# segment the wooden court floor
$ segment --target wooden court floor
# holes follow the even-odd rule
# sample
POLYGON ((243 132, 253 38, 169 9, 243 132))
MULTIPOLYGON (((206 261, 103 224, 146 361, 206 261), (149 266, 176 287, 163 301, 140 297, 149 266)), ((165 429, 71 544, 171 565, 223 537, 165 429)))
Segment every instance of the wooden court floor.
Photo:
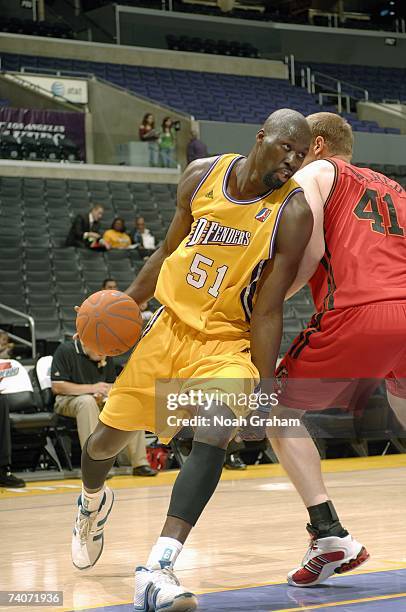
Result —
MULTIPOLYGON (((356 611, 406 610, 406 454, 393 456, 323 461, 323 467, 328 487, 344 526, 369 549, 371 560, 355 576, 337 577, 328 581, 340 592, 337 596, 328 588, 306 589, 286 588, 285 574, 301 560, 307 545, 306 523, 307 514, 294 490, 278 465, 255 466, 242 473, 225 471, 218 490, 191 536, 177 563, 177 574, 184 585, 202 596, 202 610, 230 610, 264 612, 268 610, 353 610, 353 599, 356 611), (375 587, 381 579, 382 584, 378 592, 375 587)), ((64 592, 64 607, 0 607, 0 612, 4 610, 82 610, 86 609, 131 610, 134 566, 145 563, 150 548, 155 541, 165 517, 172 484, 176 474, 171 472, 149 479, 126 476, 115 477, 109 483, 116 493, 116 502, 105 532, 105 551, 94 569, 78 572, 70 562, 70 538, 80 484, 78 480, 29 483, 27 489, 18 491, 0 489, 0 590, 59 590, 64 592)))

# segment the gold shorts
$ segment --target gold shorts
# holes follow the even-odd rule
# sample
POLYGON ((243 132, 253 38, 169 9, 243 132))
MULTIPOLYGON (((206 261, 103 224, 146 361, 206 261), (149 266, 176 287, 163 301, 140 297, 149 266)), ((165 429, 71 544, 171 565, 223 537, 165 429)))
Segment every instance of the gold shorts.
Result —
POLYGON ((122 372, 115 382, 100 416, 100 420, 108 426, 125 431, 145 430, 157 433, 163 441, 171 439, 176 432, 174 428, 168 433, 162 425, 163 415, 168 414, 165 400, 170 392, 183 393, 197 387, 207 393, 217 394, 231 409, 236 417, 246 416, 249 410, 246 404, 234 399, 251 393, 259 379, 258 370, 251 361, 250 342, 248 338, 220 340, 199 332, 186 325, 167 309, 163 308, 157 311, 145 329, 143 335, 122 372), (225 402, 224 397, 235 398, 225 402))

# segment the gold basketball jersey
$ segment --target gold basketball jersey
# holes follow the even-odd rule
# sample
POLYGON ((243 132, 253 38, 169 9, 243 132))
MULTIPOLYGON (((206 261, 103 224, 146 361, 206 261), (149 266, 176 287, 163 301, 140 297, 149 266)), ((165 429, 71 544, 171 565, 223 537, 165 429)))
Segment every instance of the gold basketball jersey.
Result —
POLYGON ((165 260, 160 272, 155 293, 155 297, 181 320, 196 331, 225 338, 240 338, 248 335, 251 315, 256 298, 256 288, 266 262, 273 257, 277 229, 283 210, 293 195, 302 190, 292 178, 279 189, 269 191, 261 197, 242 201, 234 200, 228 193, 228 180, 233 166, 243 156, 232 154, 218 156, 198 185, 192 197, 191 208, 194 221, 190 233, 173 253, 165 260))

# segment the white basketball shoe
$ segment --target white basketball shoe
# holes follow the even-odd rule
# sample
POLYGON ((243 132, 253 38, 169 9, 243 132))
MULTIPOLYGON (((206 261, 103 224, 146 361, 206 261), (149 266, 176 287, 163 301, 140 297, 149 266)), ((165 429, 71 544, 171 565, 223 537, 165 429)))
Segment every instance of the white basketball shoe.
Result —
POLYGON ((106 487, 98 510, 90 512, 83 507, 81 494, 78 499, 78 512, 73 530, 71 551, 72 555, 72 561, 75 567, 81 570, 94 566, 101 555, 103 550, 104 540, 103 530, 114 503, 114 493, 107 487, 106 487))
POLYGON ((136 568, 135 573, 135 582, 134 611, 141 612, 163 611, 168 612, 191 612, 195 610, 197 606, 197 599, 195 595, 182 587, 172 570, 168 568, 148 568, 141 566, 136 568))
POLYGON ((289 573, 287 578, 289 585, 300 587, 308 587, 317 585, 324 581, 335 573, 341 574, 355 569, 368 560, 369 554, 365 548, 350 535, 343 537, 335 537, 335 536, 320 538, 313 536, 306 554, 300 566, 289 573))

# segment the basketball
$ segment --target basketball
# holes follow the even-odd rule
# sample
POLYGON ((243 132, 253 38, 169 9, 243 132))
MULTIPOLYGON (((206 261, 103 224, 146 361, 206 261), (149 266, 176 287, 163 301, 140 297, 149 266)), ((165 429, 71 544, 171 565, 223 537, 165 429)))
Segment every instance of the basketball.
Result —
POLYGON ((135 345, 140 336, 142 328, 142 317, 137 303, 125 293, 115 290, 102 290, 91 295, 81 305, 76 318, 76 326, 79 337, 85 346, 101 355, 114 356, 124 353, 135 345))

